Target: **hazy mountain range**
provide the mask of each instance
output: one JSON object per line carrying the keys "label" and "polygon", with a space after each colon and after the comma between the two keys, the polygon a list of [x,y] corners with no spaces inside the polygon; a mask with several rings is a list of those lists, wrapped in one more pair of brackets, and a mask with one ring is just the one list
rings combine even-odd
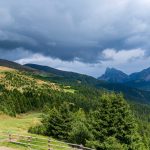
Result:
{"label": "hazy mountain range", "polygon": [[102,80],[112,83],[121,83],[129,86],[132,87],[138,88],[144,90],[150,90],[150,68],[145,69],[139,72],[133,73],[129,75],[128,75],[121,71],[114,68],[107,68],[105,72],[102,76],[97,79]]}
{"label": "hazy mountain range", "polygon": [[5,60],[0,59],[0,66],[5,66],[7,67],[16,69],[20,71],[24,71],[34,75],[34,76],[43,80],[47,80],[61,84],[61,83],[72,86],[77,86],[75,87],[82,86],[88,86],[99,89],[104,89],[110,91],[118,92],[122,92],[126,98],[127,99],[131,101],[134,101],[142,103],[150,103],[150,80],[149,82],[150,69],[147,69],[139,73],[135,73],[131,75],[127,75],[124,73],[116,69],[112,68],[107,68],[105,74],[100,77],[99,80],[93,77],[87,75],[71,72],[60,70],[46,66],[44,66],[36,64],[29,64],[21,65],[11,61]]}

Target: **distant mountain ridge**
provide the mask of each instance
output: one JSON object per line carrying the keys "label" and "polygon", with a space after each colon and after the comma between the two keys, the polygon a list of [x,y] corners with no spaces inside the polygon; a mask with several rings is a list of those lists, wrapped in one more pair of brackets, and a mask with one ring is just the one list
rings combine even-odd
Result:
{"label": "distant mountain ridge", "polygon": [[47,66],[40,65],[36,64],[25,64],[24,66],[32,68],[37,70],[42,71],[46,73],[51,75],[52,76],[48,76],[47,79],[53,80],[57,82],[57,81],[59,82],[63,82],[69,84],[67,83],[71,84],[71,83],[75,84],[75,83],[79,84],[83,84],[96,85],[98,80],[95,78],[94,77],[83,74],[78,74],[80,73],[66,71],[60,70]]}
{"label": "distant mountain ridge", "polygon": [[120,83],[112,83],[96,79],[96,78],[87,75],[71,72],[69,72],[61,70],[57,70],[57,69],[46,66],[42,66],[37,64],[30,64],[22,65],[9,61],[5,60],[1,60],[0,62],[0,66],[5,66],[11,68],[13,68],[17,70],[25,72],[33,77],[33,78],[42,80],[46,82],[58,83],[60,85],[64,85],[73,87],[79,89],[77,88],[81,86],[84,88],[83,89],[87,87],[101,89],[102,91],[105,90],[123,93],[126,99],[130,101],[134,101],[140,103],[150,103],[150,92],[138,89],[135,87],[130,86],[126,84]]}
{"label": "distant mountain ridge", "polygon": [[139,72],[133,73],[129,75],[128,75],[121,71],[114,68],[107,68],[105,72],[102,76],[97,79],[105,81],[112,83],[122,83],[131,87],[140,88],[138,89],[146,90],[150,90],[150,68],[145,69]]}
{"label": "distant mountain ridge", "polygon": [[[44,66],[36,64],[27,64],[24,66],[28,66],[32,68],[46,72],[50,74],[53,74],[53,76],[46,77],[48,81],[49,80],[53,80],[55,82],[61,82],[66,83],[70,85],[75,85],[73,84],[80,85],[85,85],[94,87],[100,89],[105,89],[110,91],[121,92],[124,94],[127,99],[143,103],[149,103],[150,96],[150,92],[148,91],[146,91],[140,90],[134,87],[130,87],[127,85],[122,84],[118,83],[112,83],[96,79],[96,78],[89,76],[72,72],[63,71],[61,70],[57,70],[57,69],[46,66]],[[121,75],[121,77],[128,76],[119,71],[116,72],[119,72]],[[112,70],[107,70],[108,72]],[[115,71],[114,68],[113,71]]]}
{"label": "distant mountain ridge", "polygon": [[11,68],[16,69],[22,71],[34,72],[38,71],[33,68],[27,67],[29,66],[24,66],[12,61],[1,59],[0,60],[0,66],[8,67]]}
{"label": "distant mountain ridge", "polygon": [[105,72],[105,74],[104,74],[100,77],[97,79],[103,80],[114,83],[122,83],[126,81],[127,81],[129,76],[123,72],[114,68],[107,68]]}
{"label": "distant mountain ridge", "polygon": [[150,67],[146,69],[145,69],[140,72],[134,73],[130,75],[130,80],[137,80],[150,81]]}

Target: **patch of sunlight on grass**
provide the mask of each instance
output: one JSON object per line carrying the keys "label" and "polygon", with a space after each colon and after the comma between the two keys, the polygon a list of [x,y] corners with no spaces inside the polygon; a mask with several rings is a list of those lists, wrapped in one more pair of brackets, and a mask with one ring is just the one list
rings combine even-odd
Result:
{"label": "patch of sunlight on grass", "polygon": [[[28,133],[28,128],[35,125],[40,123],[41,117],[41,113],[33,112],[30,113],[19,115],[16,117],[12,117],[2,114],[0,114],[0,148],[2,146],[13,148],[15,150],[29,150],[29,147],[24,145],[14,144],[16,143],[10,143],[8,142],[9,136],[8,132],[9,133],[16,134],[16,136],[18,135],[31,136],[38,139],[32,139],[32,144],[38,145],[36,146],[32,146],[31,150],[43,150],[48,149],[48,137],[39,135],[33,134]],[[68,145],[64,143],[60,143],[60,142],[51,138],[51,144],[53,144],[52,148],[55,150],[64,150],[71,149],[69,150],[73,149],[71,147],[70,149]],[[28,145],[28,141],[26,140],[23,141],[23,143],[27,143]],[[1,134],[1,132],[8,133],[4,135]],[[60,147],[56,147],[59,146],[64,146],[67,148]],[[42,148],[42,147],[46,147],[47,148]],[[43,140],[44,138],[44,142]]]}

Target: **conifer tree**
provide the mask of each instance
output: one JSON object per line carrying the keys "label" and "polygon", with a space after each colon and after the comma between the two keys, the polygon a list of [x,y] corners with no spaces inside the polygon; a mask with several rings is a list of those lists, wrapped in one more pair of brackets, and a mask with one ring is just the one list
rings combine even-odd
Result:
{"label": "conifer tree", "polygon": [[111,145],[115,145],[119,147],[123,147],[123,150],[143,150],[144,148],[143,144],[137,131],[137,125],[134,120],[129,109],[129,107],[121,94],[116,94],[112,93],[114,94],[104,94],[101,99],[101,103],[98,110],[95,111],[91,113],[91,118],[93,118],[89,121],[92,122],[92,128],[93,130],[94,140],[90,141],[87,142],[87,145],[95,145],[96,150],[109,150],[110,144],[111,142]]}
{"label": "conifer tree", "polygon": [[70,110],[71,109],[69,104],[65,102],[57,109],[55,107],[51,110],[50,111],[48,115],[48,117],[46,117],[43,121],[44,125],[45,124],[48,137],[49,136],[51,136],[55,138],[60,139],[66,140],[68,139],[68,135],[71,129],[72,115],[72,114]]}
{"label": "conifer tree", "polygon": [[93,137],[92,138],[92,134],[89,130],[89,124],[88,124],[85,112],[81,109],[78,110],[78,111],[74,113],[73,118],[72,124],[71,126],[71,130],[69,134],[69,141],[73,143],[85,145],[86,144],[86,140],[92,139]]}

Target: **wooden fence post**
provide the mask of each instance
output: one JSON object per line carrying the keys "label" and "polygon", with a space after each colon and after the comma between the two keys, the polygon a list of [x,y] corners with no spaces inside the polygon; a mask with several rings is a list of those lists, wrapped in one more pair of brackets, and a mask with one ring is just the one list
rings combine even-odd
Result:
{"label": "wooden fence post", "polygon": [[50,145],[51,141],[52,140],[48,139],[48,150],[51,150],[50,146],[51,147]]}
{"label": "wooden fence post", "polygon": [[9,142],[11,142],[12,138],[10,133],[9,136]]}
{"label": "wooden fence post", "polygon": [[30,146],[31,140],[31,138],[33,137],[29,136],[28,139],[28,146],[30,149],[31,144]]}
{"label": "wooden fence post", "polygon": [[83,150],[83,145],[81,143],[80,148],[82,150]]}

